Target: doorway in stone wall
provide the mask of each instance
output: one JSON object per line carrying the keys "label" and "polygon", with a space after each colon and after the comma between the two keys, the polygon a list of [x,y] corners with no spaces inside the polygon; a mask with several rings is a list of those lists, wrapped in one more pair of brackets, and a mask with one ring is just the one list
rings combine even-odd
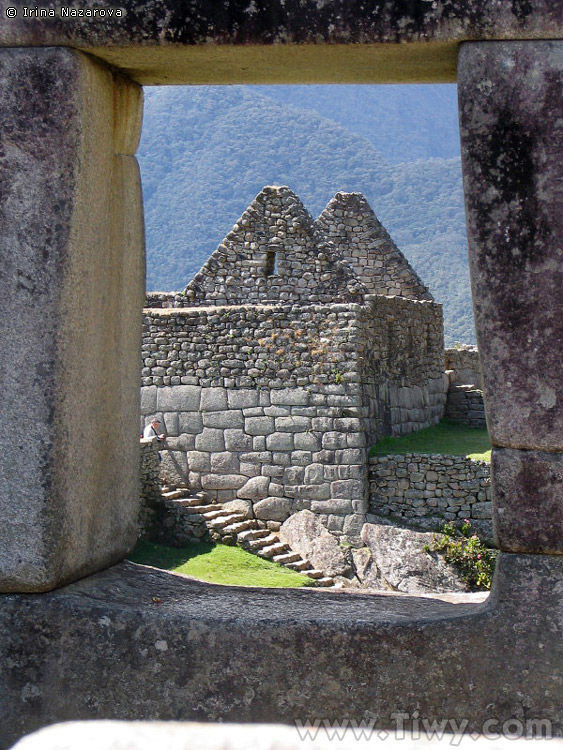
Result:
{"label": "doorway in stone wall", "polygon": [[[147,233],[147,292],[181,292],[264,185],[289,185],[315,219],[337,191],[363,193],[376,215],[445,310],[445,343],[474,343],[467,264],[455,86],[289,86],[171,87],[146,89],[143,135],[138,156],[142,171]],[[226,413],[232,405],[229,400],[201,425],[201,401],[182,412],[166,406],[158,385],[169,391],[175,384],[183,389],[182,399],[196,398],[191,383],[167,374],[169,362],[154,342],[155,350],[147,353],[144,375],[160,374],[143,389],[144,422],[157,413],[174,445],[166,456],[187,479],[191,470],[234,476],[228,453],[246,454],[249,448]],[[205,430],[227,430],[240,442],[190,445],[190,465],[183,463],[183,436]],[[173,495],[181,490],[172,485],[167,502],[211,514],[208,520],[214,536],[224,539],[216,511],[206,511],[201,499]],[[434,484],[435,466],[417,467],[397,479],[397,492],[433,493],[431,489],[404,488],[405,481],[414,473],[415,484]],[[258,550],[269,548],[234,516],[241,508],[230,505],[234,517],[226,535],[230,543],[246,532]],[[281,518],[273,502],[274,513],[263,531],[278,532]],[[268,275],[275,275],[279,254],[270,251],[267,259]],[[365,480],[372,488],[382,480],[372,472]],[[251,493],[258,486],[260,477],[249,476]],[[245,410],[260,408],[249,395]],[[221,500],[222,486],[213,487],[215,501]],[[363,553],[348,552],[360,566]],[[266,450],[266,436],[255,435],[252,440],[263,439]],[[484,495],[479,476],[477,493]],[[310,407],[291,403],[296,410]]]}

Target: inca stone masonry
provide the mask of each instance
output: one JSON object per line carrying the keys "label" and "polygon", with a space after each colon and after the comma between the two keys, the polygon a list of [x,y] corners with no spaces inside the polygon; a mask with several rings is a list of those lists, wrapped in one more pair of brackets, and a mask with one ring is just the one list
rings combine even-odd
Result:
{"label": "inca stone masonry", "polygon": [[[563,734],[563,619],[561,614],[563,565],[563,402],[561,398],[562,276],[561,128],[563,121],[563,6],[550,0],[486,3],[476,0],[412,3],[390,0],[345,4],[337,0],[256,0],[252,3],[122,0],[127,12],[122,18],[22,18],[23,0],[0,0],[1,308],[2,369],[2,434],[0,556],[1,747],[9,747],[23,733],[61,720],[99,718],[293,723],[301,717],[326,717],[330,722],[376,716],[389,729],[396,714],[466,725],[468,731],[530,729],[540,721],[555,735]],[[493,446],[492,499],[496,541],[500,551],[492,592],[486,602],[451,603],[435,599],[209,586],[122,561],[135,542],[138,511],[138,368],[144,288],[142,197],[135,155],[142,118],[143,84],[452,82],[458,80],[460,131],[472,290],[489,432]],[[200,741],[230,747],[236,730],[243,748],[257,741],[245,727],[227,728]],[[121,727],[132,745],[152,744],[163,727]],[[85,728],[74,724],[71,744],[84,744]],[[193,748],[194,726],[174,728]]]}
{"label": "inca stone masonry", "polygon": [[282,521],[294,512],[306,509],[318,514],[330,531],[357,536],[366,517],[369,490],[367,448],[383,435],[399,435],[436,423],[444,414],[447,384],[444,372],[442,313],[360,193],[337,193],[316,222],[288,187],[265,187],[181,295],[148,294],[150,308],[145,310],[143,335],[142,412],[146,422],[158,415],[168,436],[161,474],[168,483],[182,484],[263,520]]}

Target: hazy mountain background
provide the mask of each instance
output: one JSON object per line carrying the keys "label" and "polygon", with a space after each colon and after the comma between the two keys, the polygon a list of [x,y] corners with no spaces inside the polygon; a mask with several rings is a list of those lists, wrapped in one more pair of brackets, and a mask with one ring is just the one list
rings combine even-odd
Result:
{"label": "hazy mountain background", "polygon": [[147,234],[147,290],[182,290],[263,186],[269,184],[290,185],[315,218],[338,190],[363,192],[384,225],[439,302],[443,303],[447,343],[474,343],[464,220],[455,86],[289,86],[165,87],[145,89],[145,116],[139,158],[142,173]]}

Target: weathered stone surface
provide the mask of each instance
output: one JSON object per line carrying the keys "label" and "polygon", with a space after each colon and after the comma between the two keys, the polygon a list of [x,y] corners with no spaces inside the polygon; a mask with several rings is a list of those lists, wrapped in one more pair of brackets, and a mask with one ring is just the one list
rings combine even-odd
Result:
{"label": "weathered stone surface", "polygon": [[274,451],[289,451],[293,450],[294,444],[294,436],[290,433],[274,432],[266,437],[266,449]]}
{"label": "weathered stone surface", "polygon": [[227,393],[226,388],[214,387],[209,388],[203,388],[201,395],[201,403],[200,407],[202,412],[209,411],[223,411],[228,408]]}
{"label": "weathered stone surface", "polygon": [[[1,46],[47,45],[84,47],[111,64],[130,71],[141,84],[170,83],[185,84],[218,83],[308,83],[337,80],[343,83],[454,81],[458,44],[464,40],[510,38],[551,38],[563,36],[562,8],[551,0],[531,0],[525,3],[484,3],[479,0],[457,0],[448,5],[426,3],[422,7],[380,0],[369,5],[358,5],[344,13],[338,0],[320,4],[316,0],[276,2],[261,0],[254,5],[255,12],[247,13],[235,3],[227,5],[219,16],[212,2],[179,11],[176,3],[137,2],[134,7],[125,5],[121,16],[63,18],[57,5],[55,18],[23,18],[24,0],[1,0],[0,12],[4,22],[0,30]],[[20,10],[16,18],[6,17],[8,6]],[[108,1],[95,7],[114,8]]]}
{"label": "weathered stone surface", "polygon": [[492,467],[494,487],[494,498],[493,511],[495,539],[500,549],[513,552],[563,554],[563,455],[559,453],[547,453],[536,451],[521,451],[505,449],[493,449]]}
{"label": "weathered stone surface", "polygon": [[259,519],[277,521],[281,522],[288,518],[291,511],[291,500],[280,497],[267,497],[253,504],[254,515]]}
{"label": "weathered stone surface", "polygon": [[268,487],[270,483],[270,479],[267,477],[261,477],[257,476],[249,479],[237,492],[237,496],[244,499],[248,499],[256,501],[265,498],[268,494]]}
{"label": "weathered stone surface", "polygon": [[264,435],[268,435],[274,431],[274,419],[270,417],[250,417],[245,419],[245,431],[250,435],[254,435],[259,436]]}
{"label": "weathered stone surface", "polygon": [[225,440],[225,449],[231,451],[247,451],[252,450],[253,444],[252,437],[245,434],[243,430],[235,429],[226,429],[224,434]]}
{"label": "weathered stone surface", "polygon": [[183,412],[198,411],[200,407],[201,393],[202,389],[198,386],[186,385],[173,386],[157,388],[157,407],[159,411],[174,411]]}
{"label": "weathered stone surface", "polygon": [[256,390],[245,389],[241,390],[229,390],[227,394],[228,400],[229,409],[241,409],[250,408],[258,406],[259,396],[258,392]]}
{"label": "weathered stone surface", "polygon": [[241,410],[232,409],[225,411],[219,411],[203,412],[202,416],[204,427],[214,427],[226,429],[242,429],[244,425],[244,418]]}
{"label": "weathered stone surface", "polygon": [[399,711],[440,719],[466,720],[467,731],[482,731],[484,722],[493,717],[501,724],[509,720],[547,719],[556,737],[563,733],[563,687],[559,678],[563,654],[563,630],[558,613],[563,566],[562,556],[500,554],[493,593],[486,602],[474,603],[473,599],[455,603],[427,597],[352,594],[327,591],[253,589],[213,586],[127,563],[43,596],[3,596],[0,609],[0,640],[2,675],[0,742],[7,748],[21,735],[53,721],[75,718],[170,719],[252,722],[261,721],[292,723],[304,715],[340,718],[343,704],[351,717],[377,716],[389,727],[391,713]]}
{"label": "weathered stone surface", "polygon": [[563,248],[561,244],[563,225],[560,190],[562,168],[559,144],[563,136],[563,42],[505,42],[464,45],[460,53],[459,75],[460,119],[470,262],[479,350],[483,369],[488,427],[494,445],[510,448],[563,451],[563,400],[561,396],[560,342],[563,338]]}
{"label": "weathered stone surface", "polygon": [[225,452],[211,453],[211,471],[215,473],[238,473],[240,468],[240,463],[237,455],[229,451],[223,451]]}
{"label": "weathered stone surface", "polygon": [[389,525],[364,524],[360,536],[371,552],[372,564],[364,573],[363,585],[370,588],[411,593],[446,592],[465,590],[465,586],[453,569],[444,562],[442,557],[435,553],[430,554],[424,551],[424,544],[431,544],[433,537],[432,533],[421,532]]}
{"label": "weathered stone surface", "polygon": [[189,484],[188,477],[188,464],[186,452],[182,451],[167,450],[161,452],[160,476],[164,483],[175,485],[185,486]]}
{"label": "weathered stone surface", "polygon": [[217,452],[225,450],[224,435],[223,430],[212,428],[204,428],[200,434],[196,435],[195,444],[196,450],[200,451]]}
{"label": "weathered stone surface", "polygon": [[349,565],[335,537],[326,530],[317,515],[307,509],[293,515],[283,523],[279,533],[281,540],[285,542],[294,550],[310,561],[315,567],[323,571],[328,575],[344,575],[350,571]]}
{"label": "weathered stone surface", "polygon": [[140,343],[139,312],[143,291],[141,196],[137,162],[131,157],[114,156],[114,122],[123,114],[114,100],[114,77],[110,69],[77,52],[60,49],[1,49],[0,54],[0,149],[2,153],[0,200],[1,314],[2,348],[5,365],[0,369],[1,419],[7,427],[0,438],[2,457],[0,472],[0,506],[4,520],[0,529],[0,591],[42,591],[120,560],[135,542],[138,505],[139,424],[138,354]]}
{"label": "weathered stone surface", "polygon": [[238,489],[245,484],[246,478],[237,474],[203,474],[201,478],[201,482],[203,490],[217,490]]}
{"label": "weathered stone surface", "polygon": [[144,416],[156,412],[157,408],[157,386],[147,386],[141,388],[141,414]]}

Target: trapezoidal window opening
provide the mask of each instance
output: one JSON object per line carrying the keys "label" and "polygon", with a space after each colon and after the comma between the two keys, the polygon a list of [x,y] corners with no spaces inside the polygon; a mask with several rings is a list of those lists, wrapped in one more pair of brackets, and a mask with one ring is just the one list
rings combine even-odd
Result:
{"label": "trapezoidal window opening", "polygon": [[[325,534],[341,542],[339,567],[328,576],[313,556],[293,566],[316,571],[311,578],[326,586],[359,575],[351,550],[364,543],[367,517],[394,517],[405,526],[434,519],[470,517],[473,509],[450,488],[446,472],[422,458],[398,460],[389,473],[389,461],[369,460],[368,450],[387,435],[394,439],[435,424],[445,410],[442,292],[454,287],[456,309],[447,313],[446,338],[472,329],[469,285],[461,314],[459,287],[443,274],[464,265],[440,253],[466,254],[455,87],[429,87],[430,104],[416,93],[428,87],[319,86],[197,87],[146,89],[146,114],[140,151],[147,226],[148,264],[142,380],[142,430],[156,418],[165,440],[146,454],[156,481],[166,484],[165,503],[177,503],[166,527],[177,545],[182,534],[238,545],[282,563],[295,562],[295,550],[279,536],[282,526],[301,514],[308,516],[316,538]],[[486,487],[480,487],[479,503],[487,505]],[[436,123],[450,123],[438,138]],[[392,122],[379,121],[392,110]]]}

